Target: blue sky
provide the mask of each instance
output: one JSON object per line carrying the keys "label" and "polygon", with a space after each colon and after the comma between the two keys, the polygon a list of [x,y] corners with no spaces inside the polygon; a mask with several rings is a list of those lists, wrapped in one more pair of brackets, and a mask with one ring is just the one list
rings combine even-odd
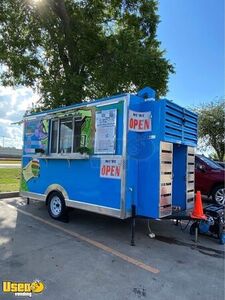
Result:
{"label": "blue sky", "polygon": [[166,56],[174,63],[176,70],[176,74],[170,76],[168,98],[173,99],[176,103],[186,106],[198,105],[199,103],[211,101],[224,96],[224,0],[159,0],[159,13],[161,20],[158,29],[158,38],[162,43],[162,48],[167,50]]}
{"label": "blue sky", "polygon": [[[161,47],[166,50],[166,56],[175,66],[176,74],[170,76],[169,87],[169,91],[166,97],[185,107],[193,106],[205,102],[213,101],[224,96],[224,0],[159,0],[159,13],[161,20],[158,29],[158,39],[162,42]],[[22,142],[22,127],[9,125],[21,119],[26,109],[34,102],[38,99],[38,95],[34,95],[30,89],[25,88],[13,89],[8,87],[6,88],[0,86],[0,146],[4,137],[5,145],[20,147]]]}

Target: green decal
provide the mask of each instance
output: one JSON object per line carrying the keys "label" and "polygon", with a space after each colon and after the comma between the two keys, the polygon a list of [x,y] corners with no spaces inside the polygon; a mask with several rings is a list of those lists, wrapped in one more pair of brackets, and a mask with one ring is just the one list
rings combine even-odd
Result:
{"label": "green decal", "polygon": [[81,142],[80,146],[83,147],[91,148],[92,144],[91,146],[91,119],[90,117],[86,117],[82,125],[81,130]]}
{"label": "green decal", "polygon": [[24,178],[22,174],[20,184],[20,191],[29,191],[29,189],[27,183]]}
{"label": "green decal", "polygon": [[35,177],[37,177],[39,176],[40,168],[39,160],[38,159],[34,159],[28,163],[23,169],[23,170],[22,174],[25,181],[26,182]]}

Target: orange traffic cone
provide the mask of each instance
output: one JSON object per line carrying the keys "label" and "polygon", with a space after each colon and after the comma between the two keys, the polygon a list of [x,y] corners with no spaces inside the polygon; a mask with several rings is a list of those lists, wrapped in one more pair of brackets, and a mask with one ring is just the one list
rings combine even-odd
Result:
{"label": "orange traffic cone", "polygon": [[191,218],[198,219],[207,219],[206,215],[203,213],[203,209],[201,196],[201,192],[199,191],[197,191],[195,200],[193,212],[191,214]]}

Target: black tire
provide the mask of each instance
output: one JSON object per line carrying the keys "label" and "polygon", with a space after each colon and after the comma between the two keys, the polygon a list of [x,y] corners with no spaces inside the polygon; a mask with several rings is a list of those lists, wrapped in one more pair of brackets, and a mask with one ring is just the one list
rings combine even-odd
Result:
{"label": "black tire", "polygon": [[213,202],[214,202],[220,205],[225,205],[225,190],[223,185],[218,185],[220,186],[217,186],[213,189],[212,194],[212,198]]}
{"label": "black tire", "polygon": [[63,195],[59,192],[55,191],[56,192],[53,192],[49,195],[47,203],[48,208],[48,212],[51,217],[52,218],[56,220],[61,220],[66,217],[67,213],[67,209]]}

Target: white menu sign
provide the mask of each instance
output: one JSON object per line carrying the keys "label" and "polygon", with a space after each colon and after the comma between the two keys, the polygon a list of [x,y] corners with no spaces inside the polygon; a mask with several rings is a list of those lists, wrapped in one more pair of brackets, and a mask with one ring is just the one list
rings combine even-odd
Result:
{"label": "white menu sign", "polygon": [[129,111],[129,129],[130,131],[141,132],[151,131],[151,112],[138,112],[130,110]]}
{"label": "white menu sign", "polygon": [[94,153],[97,154],[115,154],[115,148],[116,132],[117,110],[115,109],[112,109],[108,110],[96,111],[95,126],[95,134]]}
{"label": "white menu sign", "polygon": [[100,177],[105,178],[120,179],[121,177],[122,161],[121,157],[119,158],[113,158],[105,159],[101,159],[100,173]]}

